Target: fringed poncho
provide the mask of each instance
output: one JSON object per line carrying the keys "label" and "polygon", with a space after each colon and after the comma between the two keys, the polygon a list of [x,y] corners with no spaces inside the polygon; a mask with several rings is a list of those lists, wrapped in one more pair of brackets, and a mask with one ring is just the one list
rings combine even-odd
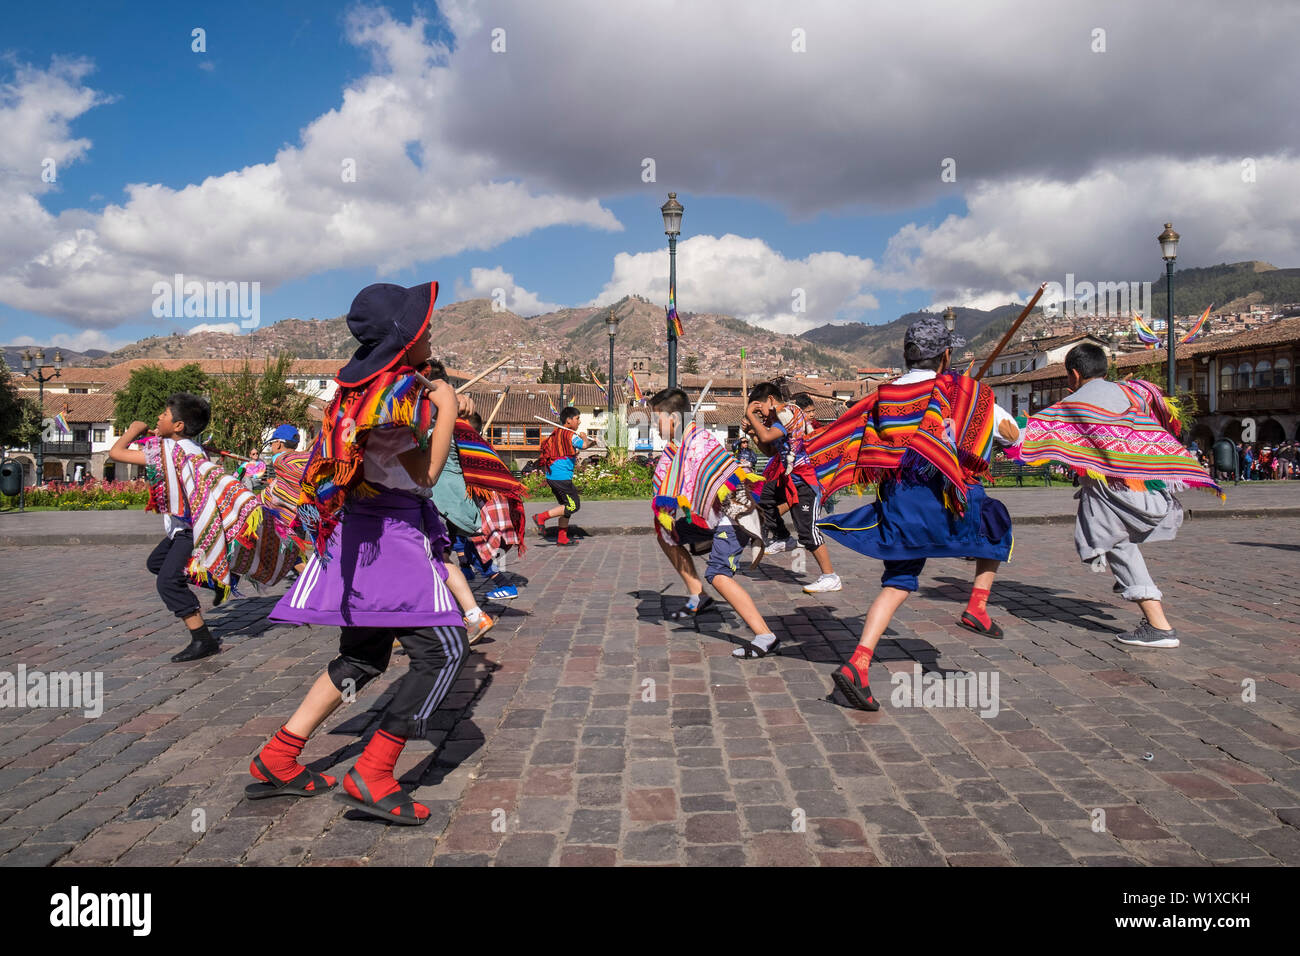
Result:
{"label": "fringed poncho", "polygon": [[652,509],[656,522],[671,539],[676,540],[675,522],[681,516],[700,528],[712,528],[716,521],[715,513],[726,508],[729,502],[741,505],[740,511],[753,510],[746,485],[761,479],[749,472],[707,431],[691,421],[684,430],[681,441],[666,445],[656,472]]}
{"label": "fringed poncho", "polygon": [[340,518],[339,512],[350,492],[359,491],[363,482],[364,438],[372,429],[409,427],[420,447],[427,448],[434,417],[432,404],[408,366],[382,373],[359,388],[340,388],[325,413],[322,431],[312,448],[303,478],[294,531],[311,541],[318,555],[326,560],[326,545]]}
{"label": "fringed poncho", "polygon": [[988,468],[992,448],[995,404],[992,389],[968,377],[947,373],[909,383],[883,385],[808,439],[806,445],[825,496],[854,484],[874,484],[897,473],[912,452],[944,477],[951,509],[959,513],[964,509],[969,484]]}
{"label": "fringed poncho", "polygon": [[1096,405],[1067,398],[1031,416],[1023,433],[1023,444],[1008,452],[1031,466],[1058,461],[1080,474],[1133,490],[1181,490],[1194,487],[1212,491],[1222,499],[1224,494],[1208,472],[1175,436],[1181,430],[1176,412],[1154,384],[1137,379],[1115,383],[1129,400],[1129,409],[1119,414]]}

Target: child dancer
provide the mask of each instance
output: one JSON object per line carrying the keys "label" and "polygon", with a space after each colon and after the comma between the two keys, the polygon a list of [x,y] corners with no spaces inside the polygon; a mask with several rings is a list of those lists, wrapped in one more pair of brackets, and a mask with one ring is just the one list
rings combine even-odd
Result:
{"label": "child dancer", "polygon": [[[150,428],[142,421],[133,422],[107,453],[116,462],[149,466],[151,482],[160,493],[151,496],[151,510],[162,511],[165,537],[147,558],[146,568],[157,577],[157,590],[165,606],[184,622],[189,636],[189,645],[171,658],[172,662],[187,662],[219,653],[222,642],[213,636],[204,622],[197,597],[191,592],[188,572],[195,554],[193,522],[195,515],[178,475],[188,459],[207,462],[203,450],[194,440],[208,425],[210,418],[209,403],[202,398],[188,393],[176,393],[168,397],[165,408],[159,416],[148,451],[129,448],[132,443],[146,436]],[[163,482],[163,460],[169,463],[170,480]]]}
{"label": "child dancer", "polygon": [[1011,522],[1004,506],[985,495],[975,476],[987,470],[993,442],[995,407],[991,388],[948,371],[951,347],[965,343],[952,337],[937,316],[926,316],[908,327],[903,349],[910,372],[861,400],[809,442],[809,451],[825,494],[858,482],[878,481],[877,500],[848,514],[827,517],[820,525],[828,534],[854,550],[883,560],[882,588],[868,612],[859,644],[848,662],[832,675],[835,685],[853,706],[870,711],[879,707],[869,688],[868,667],[876,646],[897,609],[918,586],[918,577],[928,557],[977,557],[976,591],[985,601],[999,562],[1008,558],[1012,543]]}
{"label": "child dancer", "polygon": [[1176,648],[1180,642],[1163,609],[1162,594],[1150,576],[1138,544],[1173,539],[1183,519],[1182,505],[1171,492],[1195,486],[1223,494],[1210,475],[1175,437],[1180,428],[1175,412],[1156,386],[1138,379],[1120,383],[1106,381],[1107,356],[1100,347],[1083,342],[1068,353],[1065,362],[1071,395],[1029,418],[1020,457],[1034,466],[1050,461],[1063,463],[1081,475],[1075,529],[1075,546],[1080,559],[1098,572],[1110,568],[1123,599],[1137,603],[1144,618],[1134,630],[1117,638],[1120,643],[1151,648]]}
{"label": "child dancer", "polygon": [[580,497],[572,481],[579,450],[584,449],[586,440],[580,435],[574,434],[580,422],[580,412],[572,406],[567,406],[561,411],[560,422],[565,428],[557,428],[541,443],[538,463],[546,472],[547,483],[559,503],[557,507],[533,516],[539,534],[544,534],[545,522],[554,517],[560,518],[557,545],[565,546],[571,543],[567,533],[570,516],[578,511],[581,505]]}
{"label": "child dancer", "polygon": [[[756,384],[750,391],[745,416],[758,441],[771,446],[781,464],[773,469],[770,478],[766,472],[759,504],[765,535],[769,541],[765,549],[769,553],[792,551],[799,545],[811,551],[821,570],[820,578],[802,588],[807,594],[840,591],[843,585],[833,570],[827,547],[816,523],[820,518],[821,492],[816,475],[806,451],[806,442],[810,430],[805,414],[793,403],[782,402],[780,389],[771,381]],[[798,541],[789,538],[778,507],[783,498],[788,503],[798,536]]]}
{"label": "child dancer", "polygon": [[307,770],[297,761],[309,736],[344,699],[388,668],[395,636],[409,653],[409,669],[357,763],[346,775],[338,798],[372,816],[403,825],[423,825],[430,811],[403,791],[394,776],[394,766],[409,736],[424,736],[430,719],[455,681],[468,652],[462,617],[446,585],[447,570],[439,559],[449,540],[427,492],[437,482],[449,453],[458,400],[448,383],[434,380],[430,391],[412,374],[430,358],[429,324],[438,286],[430,282],[407,289],[391,284],[368,285],[353,302],[346,321],[361,346],[337,376],[339,389],[329,407],[304,478],[298,522],[317,547],[305,571],[269,616],[275,621],[340,626],[340,650],[294,714],[249,766],[256,782],[245,789],[251,799],[284,794],[311,797],[335,788],[335,778]]}
{"label": "child dancer", "polygon": [[740,658],[763,657],[777,648],[778,642],[741,584],[734,579],[745,538],[761,537],[761,529],[754,517],[755,505],[745,486],[758,478],[743,469],[715,438],[692,422],[682,427],[691,405],[683,389],[664,389],[650,399],[650,408],[657,414],[659,433],[668,443],[661,454],[654,476],[655,496],[652,503],[656,521],[656,540],[687,587],[689,598],[685,609],[673,617],[694,617],[712,605],[712,600],[703,596],[703,584],[695,573],[688,545],[711,543],[705,578],[732,606],[755,635],[732,653]]}

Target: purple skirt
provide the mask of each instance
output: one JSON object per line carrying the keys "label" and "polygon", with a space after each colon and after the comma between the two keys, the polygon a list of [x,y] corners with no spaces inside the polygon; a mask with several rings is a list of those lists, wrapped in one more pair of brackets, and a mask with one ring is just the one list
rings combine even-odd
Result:
{"label": "purple skirt", "polygon": [[268,616],[275,622],[337,626],[388,627],[464,626],[461,612],[446,584],[447,572],[440,558],[449,544],[449,536],[430,499],[384,487],[376,497],[349,497],[343,519],[329,538],[326,563],[314,554],[293,586]]}

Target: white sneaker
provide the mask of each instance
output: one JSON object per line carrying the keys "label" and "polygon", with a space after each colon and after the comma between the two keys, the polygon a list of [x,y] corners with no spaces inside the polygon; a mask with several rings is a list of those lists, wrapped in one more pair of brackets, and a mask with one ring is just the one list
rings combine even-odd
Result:
{"label": "white sneaker", "polygon": [[791,537],[784,540],[773,542],[765,548],[766,554],[794,552],[800,548],[799,541],[795,538]]}
{"label": "white sneaker", "polygon": [[803,591],[807,593],[818,593],[833,592],[842,590],[842,584],[840,578],[834,573],[821,575],[816,581],[803,587]]}

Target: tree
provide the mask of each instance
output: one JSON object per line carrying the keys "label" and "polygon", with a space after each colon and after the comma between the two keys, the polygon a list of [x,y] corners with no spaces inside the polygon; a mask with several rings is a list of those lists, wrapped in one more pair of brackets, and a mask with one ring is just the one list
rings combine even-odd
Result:
{"label": "tree", "polygon": [[20,395],[6,364],[0,360],[0,446],[29,446],[40,435],[41,410],[36,401]]}
{"label": "tree", "polygon": [[693,355],[688,355],[684,360],[682,364],[682,371],[689,374],[699,374],[699,364],[697,356]]}
{"label": "tree", "polygon": [[175,370],[169,370],[151,364],[133,370],[126,388],[116,394],[114,408],[114,426],[119,433],[125,430],[131,422],[139,420],[152,425],[164,409],[168,397],[178,391],[202,395],[209,391],[209,380],[198,364],[192,363]]}
{"label": "tree", "polygon": [[248,362],[234,375],[214,380],[211,389],[211,424],[212,444],[218,449],[245,455],[250,448],[262,446],[265,431],[279,424],[290,423],[303,430],[307,424],[311,397],[294,389],[288,382],[294,360],[289,354],[280,354],[274,363],[267,360],[261,373],[254,371]]}
{"label": "tree", "polygon": [[551,373],[549,365],[544,358],[541,375],[539,379],[539,383],[544,384],[548,383],[550,380]]}

